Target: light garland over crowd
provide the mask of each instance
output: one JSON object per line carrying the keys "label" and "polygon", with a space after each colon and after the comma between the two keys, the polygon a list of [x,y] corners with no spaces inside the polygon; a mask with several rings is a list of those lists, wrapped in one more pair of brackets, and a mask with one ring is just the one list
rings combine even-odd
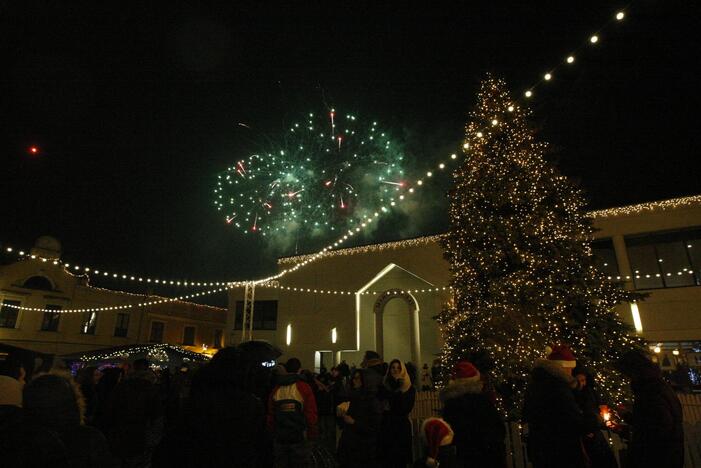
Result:
{"label": "light garland over crowd", "polygon": [[209,355],[193,352],[181,347],[163,343],[153,344],[133,346],[128,346],[108,352],[96,354],[88,353],[81,355],[79,360],[87,363],[97,361],[107,361],[116,360],[138,354],[146,354],[152,357],[157,356],[159,361],[164,361],[169,359],[167,351],[175,352],[182,355],[187,358],[200,361],[205,359],[209,359]]}

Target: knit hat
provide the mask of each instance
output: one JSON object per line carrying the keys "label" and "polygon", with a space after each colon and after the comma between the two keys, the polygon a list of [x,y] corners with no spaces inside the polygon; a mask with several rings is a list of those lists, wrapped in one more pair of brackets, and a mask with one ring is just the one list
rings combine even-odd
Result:
{"label": "knit hat", "polygon": [[452,373],[452,379],[457,381],[464,382],[471,382],[480,380],[480,372],[471,362],[464,360],[458,362],[455,366]]}
{"label": "knit hat", "polygon": [[437,466],[437,459],[440,447],[450,445],[453,440],[454,434],[449,424],[444,420],[440,418],[429,418],[424,421],[421,430],[421,436],[426,444],[427,448],[427,453],[426,466]]}
{"label": "knit hat", "polygon": [[572,368],[576,367],[576,360],[572,352],[568,346],[564,345],[555,345],[552,350],[548,356],[548,360],[553,361],[557,363],[562,367],[567,368]]}
{"label": "knit hat", "polygon": [[0,375],[0,405],[22,407],[22,384],[17,379],[7,376]]}

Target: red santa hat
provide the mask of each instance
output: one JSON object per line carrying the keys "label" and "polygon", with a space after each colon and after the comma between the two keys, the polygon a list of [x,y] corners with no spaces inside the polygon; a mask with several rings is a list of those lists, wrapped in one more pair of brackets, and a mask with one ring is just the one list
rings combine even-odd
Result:
{"label": "red santa hat", "polygon": [[557,363],[562,367],[567,368],[572,368],[576,367],[576,360],[572,352],[568,346],[564,345],[556,345],[552,347],[552,348],[548,356],[548,360],[553,361]]}
{"label": "red santa hat", "polygon": [[454,434],[449,424],[444,420],[440,418],[428,418],[423,422],[421,430],[421,435],[425,442],[427,447],[427,453],[426,466],[431,467],[437,466],[437,459],[440,447],[450,445],[453,440]]}
{"label": "red santa hat", "polygon": [[464,360],[458,362],[455,366],[452,373],[452,379],[462,382],[471,382],[480,380],[480,374],[477,368],[471,363],[468,361]]}

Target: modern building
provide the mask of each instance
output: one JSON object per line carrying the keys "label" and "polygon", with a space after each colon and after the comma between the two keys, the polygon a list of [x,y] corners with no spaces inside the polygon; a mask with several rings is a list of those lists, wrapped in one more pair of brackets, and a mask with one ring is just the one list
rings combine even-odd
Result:
{"label": "modern building", "polygon": [[[447,288],[450,278],[449,265],[443,258],[439,235],[399,241],[334,250],[316,259],[309,255],[279,258],[278,269],[282,271],[304,262],[308,263],[266,287],[257,286],[249,297],[253,296],[252,338],[267,340],[279,346],[287,356],[298,356],[306,367],[328,367],[339,360],[359,364],[366,349],[378,350],[386,359],[396,357],[419,365],[432,362],[442,343],[440,331],[434,319],[450,296]],[[616,309],[620,316],[651,344],[662,366],[671,368],[681,359],[693,366],[701,366],[701,195],[590,212],[596,231],[593,247],[598,264],[611,281],[619,281],[627,288],[649,293],[647,300],[636,304],[622,304]],[[230,290],[227,339],[235,343],[241,340],[242,314],[246,304],[244,288]]]}
{"label": "modern building", "polygon": [[[171,301],[142,306],[137,304],[158,302],[161,297],[117,291],[90,286],[88,274],[74,275],[60,262],[61,246],[57,240],[46,236],[38,239],[30,254],[23,256],[21,260],[0,267],[0,342],[36,351],[60,355],[139,343],[166,343],[184,346],[196,352],[222,347],[226,320],[226,309],[182,301]],[[69,312],[76,309],[103,309],[97,311]]]}

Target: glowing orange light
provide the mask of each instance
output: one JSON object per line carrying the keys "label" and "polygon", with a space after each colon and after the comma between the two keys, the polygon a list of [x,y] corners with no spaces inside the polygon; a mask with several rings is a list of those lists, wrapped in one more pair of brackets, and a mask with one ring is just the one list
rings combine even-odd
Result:
{"label": "glowing orange light", "polygon": [[27,150],[32,154],[38,154],[39,150],[40,149],[36,146],[32,146]]}

